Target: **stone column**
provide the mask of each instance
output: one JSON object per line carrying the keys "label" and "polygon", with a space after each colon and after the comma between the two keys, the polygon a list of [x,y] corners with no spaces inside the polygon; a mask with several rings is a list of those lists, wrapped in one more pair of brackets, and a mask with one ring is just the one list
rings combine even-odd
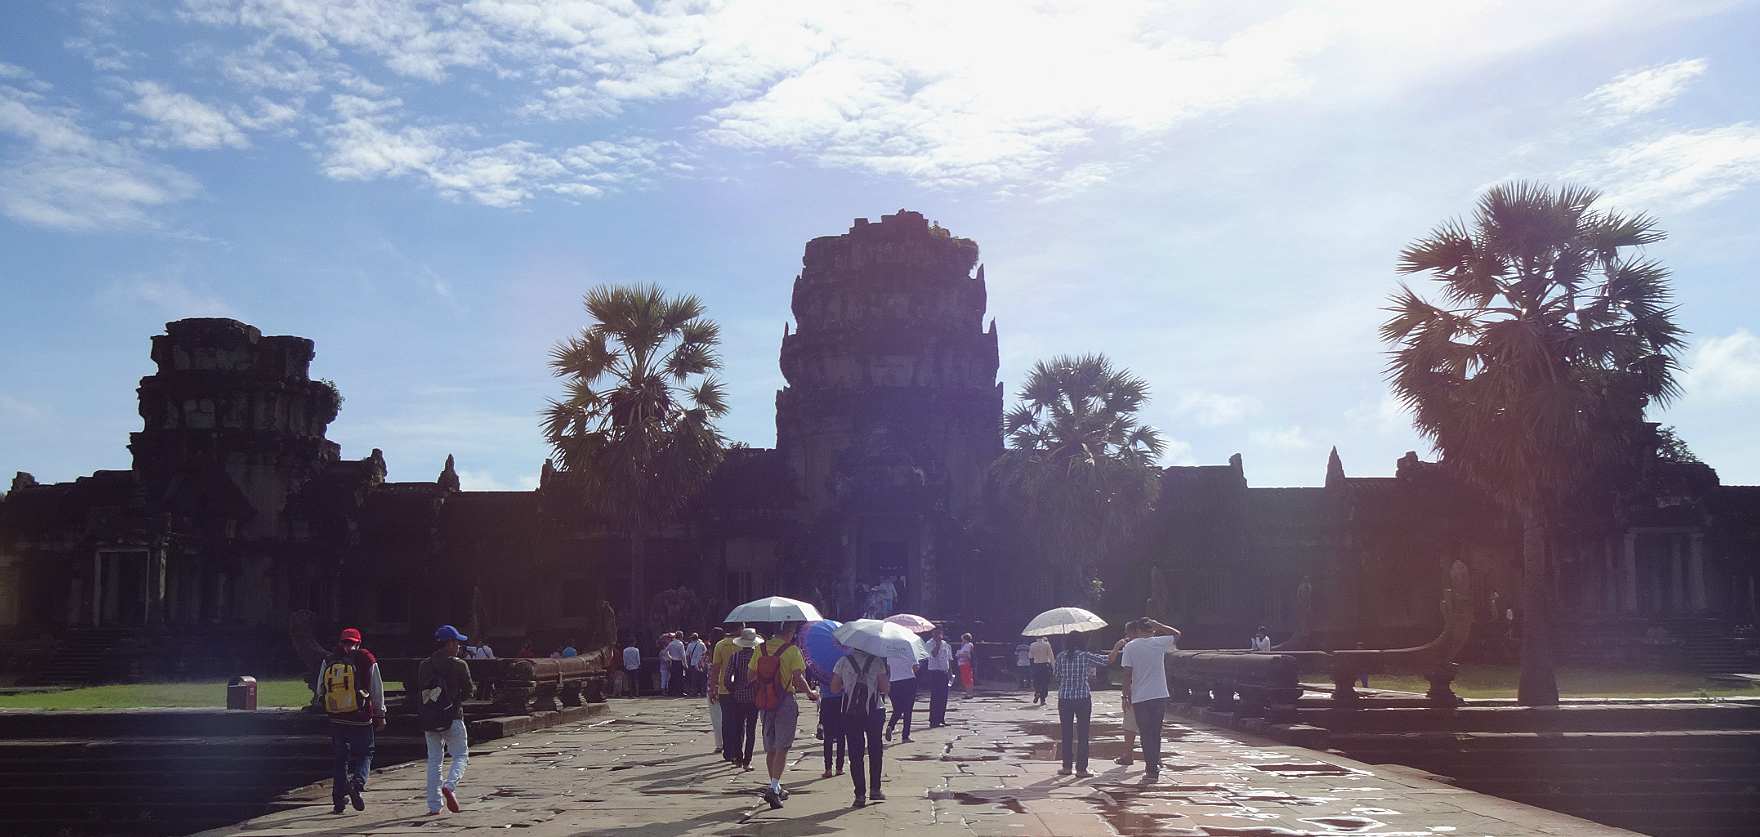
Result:
{"label": "stone column", "polygon": [[1709,609],[1705,578],[1704,543],[1703,533],[1695,531],[1690,536],[1688,559],[1688,580],[1691,609],[1696,612],[1703,612]]}
{"label": "stone column", "polygon": [[1629,531],[1624,535],[1623,554],[1624,592],[1622,610],[1629,612],[1635,612],[1638,608],[1637,571],[1636,560],[1636,548],[1637,534]]}
{"label": "stone column", "polygon": [[1678,613],[1686,610],[1686,569],[1681,540],[1678,534],[1670,539],[1670,564],[1671,568],[1669,593],[1670,610]]}

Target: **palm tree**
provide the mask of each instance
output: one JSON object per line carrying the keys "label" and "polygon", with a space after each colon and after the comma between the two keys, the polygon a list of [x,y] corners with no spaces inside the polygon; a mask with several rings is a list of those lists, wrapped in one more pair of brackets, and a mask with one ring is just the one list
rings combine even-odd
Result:
{"label": "palm tree", "polygon": [[1683,332],[1674,325],[1665,268],[1623,251],[1662,240],[1652,218],[1590,209],[1599,196],[1588,188],[1512,183],[1493,187],[1481,197],[1471,225],[1448,221],[1401,252],[1398,269],[1403,274],[1426,273],[1442,284],[1439,305],[1427,302],[1403,284],[1392,298],[1391,317],[1381,328],[1381,337],[1393,345],[1388,373],[1394,393],[1414,414],[1414,424],[1449,464],[1521,522],[1524,581],[1519,703],[1551,706],[1559,701],[1550,648],[1549,557],[1563,504],[1587,489],[1593,475],[1636,450],[1648,433],[1643,423],[1645,407],[1678,394],[1674,374]]}
{"label": "palm tree", "polygon": [[705,318],[701,302],[693,296],[670,298],[656,285],[630,287],[601,285],[585,294],[585,306],[594,324],[552,349],[550,364],[555,375],[567,378],[567,398],[551,401],[544,412],[544,433],[559,459],[559,472],[580,491],[589,509],[631,539],[631,617],[639,624],[644,597],[645,540],[655,525],[674,515],[708,479],[722,459],[723,440],[712,421],[727,412],[721,385],[710,373],[719,368],[717,324]]}
{"label": "palm tree", "polygon": [[[1006,494],[1005,505],[1048,554],[1063,563],[1080,586],[1085,585],[1088,572],[1107,556],[1149,512],[1158,495],[1160,472],[1156,461],[1164,445],[1156,429],[1138,423],[1137,412],[1149,398],[1146,382],[1124,370],[1115,370],[1103,354],[1077,357],[1060,356],[1034,365],[1017,397],[1022,401],[1003,418],[1010,449],[992,466],[999,485]],[[1088,598],[1085,588],[1077,596]]]}

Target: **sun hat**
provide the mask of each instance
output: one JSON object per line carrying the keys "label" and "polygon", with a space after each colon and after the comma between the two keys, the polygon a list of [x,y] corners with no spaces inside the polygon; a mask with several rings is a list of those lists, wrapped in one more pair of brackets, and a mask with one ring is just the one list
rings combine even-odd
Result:
{"label": "sun hat", "polygon": [[745,648],[754,648],[764,640],[753,627],[745,627],[738,636],[734,637],[733,641],[737,646]]}
{"label": "sun hat", "polygon": [[358,629],[352,628],[348,628],[341,631],[340,637],[340,641],[345,642],[355,642],[357,643],[362,641],[362,636]]}
{"label": "sun hat", "polygon": [[442,625],[435,633],[435,639],[441,641],[448,641],[452,640],[463,641],[468,639],[468,637],[459,633],[452,625]]}

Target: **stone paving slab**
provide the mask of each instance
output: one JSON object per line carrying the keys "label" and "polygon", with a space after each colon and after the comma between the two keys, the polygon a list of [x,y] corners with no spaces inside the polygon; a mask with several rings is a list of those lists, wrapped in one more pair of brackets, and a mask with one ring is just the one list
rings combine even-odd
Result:
{"label": "stone paving slab", "polygon": [[823,766],[808,708],[784,784],[793,794],[784,807],[773,811],[757,797],[763,771],[741,772],[713,755],[706,709],[701,700],[652,698],[614,700],[607,712],[593,719],[476,745],[459,795],[465,810],[458,814],[426,815],[424,763],[401,765],[376,772],[366,795],[367,811],[332,815],[327,783],[288,793],[273,814],[202,834],[206,837],[322,837],[326,835],[519,835],[526,837],[812,837],[829,834],[882,835],[905,833],[947,837],[1631,837],[1631,832],[1451,787],[1410,768],[1377,766],[1190,722],[1170,723],[1162,783],[1143,785],[1141,764],[1119,767],[1118,710],[1101,708],[1094,722],[1094,778],[1059,777],[1055,708],[1032,707],[1021,694],[982,693],[972,700],[954,700],[947,728],[915,732],[913,743],[888,746],[883,771],[887,801],[856,810],[849,776],[821,777]]}

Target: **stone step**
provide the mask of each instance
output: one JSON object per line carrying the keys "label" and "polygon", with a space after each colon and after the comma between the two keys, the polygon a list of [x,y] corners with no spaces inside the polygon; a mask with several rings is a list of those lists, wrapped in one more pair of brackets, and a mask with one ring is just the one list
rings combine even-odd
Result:
{"label": "stone step", "polygon": [[1760,730],[1760,703],[1688,705],[1610,705],[1550,708],[1494,707],[1446,710],[1424,707],[1383,707],[1378,704],[1371,710],[1301,710],[1302,722],[1332,730],[1334,734],[1395,732],[1615,732],[1634,730]]}
{"label": "stone step", "polygon": [[1329,737],[1330,747],[1348,752],[1367,752],[1397,750],[1417,752],[1573,752],[1598,753],[1617,758],[1625,753],[1655,760],[1660,756],[1666,760],[1690,750],[1693,758],[1744,754],[1751,758],[1760,758],[1760,730],[1674,730],[1663,732],[1468,732],[1334,733]]}

